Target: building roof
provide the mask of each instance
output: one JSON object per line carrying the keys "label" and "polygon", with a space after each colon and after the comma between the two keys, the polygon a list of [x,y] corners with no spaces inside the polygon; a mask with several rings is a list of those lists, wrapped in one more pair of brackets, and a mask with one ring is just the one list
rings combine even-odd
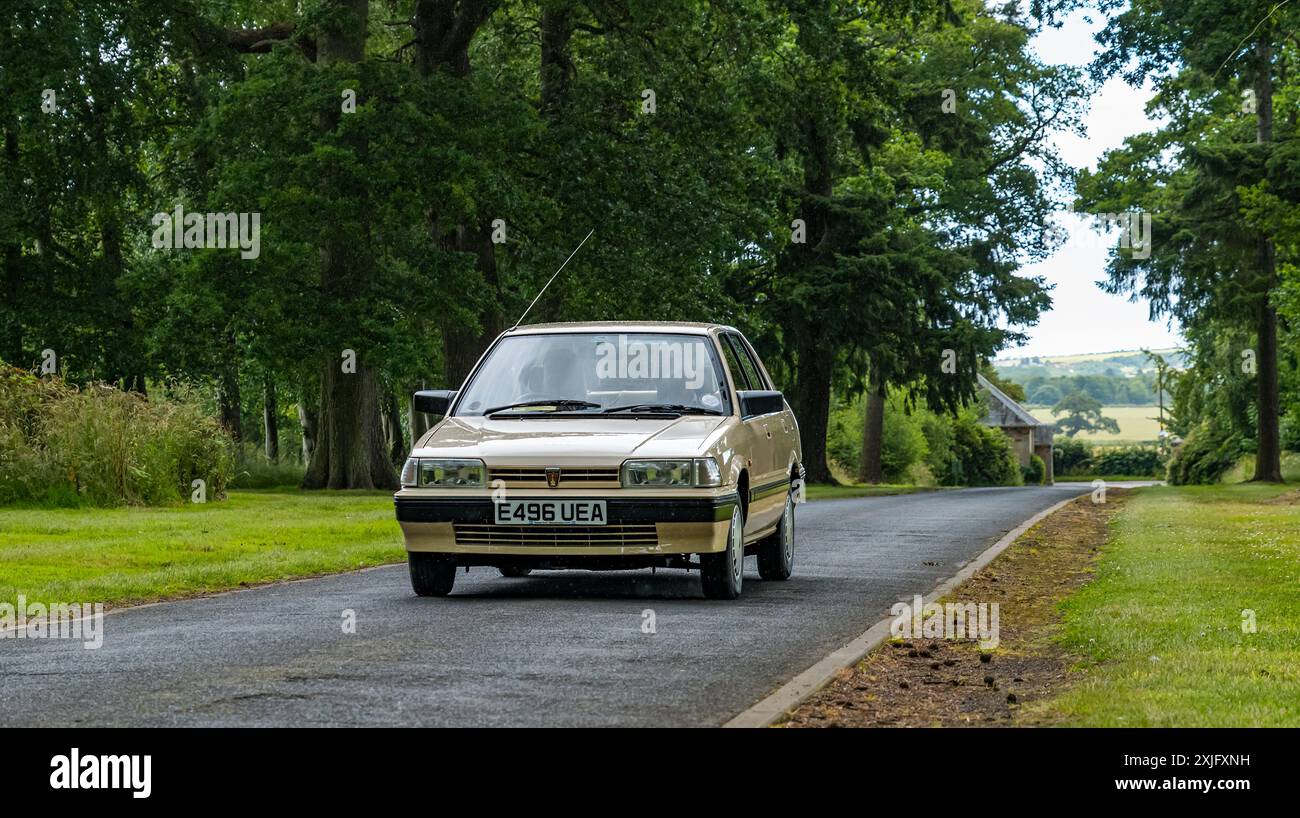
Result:
{"label": "building roof", "polygon": [[990,395],[989,410],[981,422],[987,425],[997,427],[1032,427],[1036,429],[1040,427],[1052,428],[1052,424],[1043,423],[1033,416],[1015,401],[998,388],[980,373],[977,377],[979,386]]}

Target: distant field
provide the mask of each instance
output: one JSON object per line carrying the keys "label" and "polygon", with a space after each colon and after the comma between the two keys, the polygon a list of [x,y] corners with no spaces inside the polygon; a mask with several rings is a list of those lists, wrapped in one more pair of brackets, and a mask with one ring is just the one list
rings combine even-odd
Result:
{"label": "distant field", "polygon": [[[1102,361],[1114,358],[1143,355],[1142,350],[1119,350],[1108,352],[1053,356],[1044,356],[1042,360],[1057,364],[1073,364],[1087,362]],[[1153,350],[1156,354],[1168,356],[1178,352],[1176,348]]]}
{"label": "distant field", "polygon": [[[1033,360],[1049,365],[1066,365],[1083,363],[1107,361],[1113,359],[1124,359],[1145,356],[1144,351],[1140,350],[1118,350],[1107,352],[1044,356],[1037,356]],[[1161,355],[1167,358],[1182,355],[1182,350],[1174,348],[1151,350],[1156,354]],[[1025,360],[1024,358],[1011,357],[996,360],[994,365],[1004,365]]]}
{"label": "distant field", "polygon": [[[1120,434],[1100,433],[1082,433],[1076,437],[1081,440],[1103,443],[1135,442],[1151,442],[1156,440],[1160,425],[1155,419],[1158,415],[1158,406],[1105,406],[1102,411],[1104,416],[1113,417],[1120,425]],[[1040,406],[1026,406],[1028,410],[1042,422],[1051,423],[1060,419],[1052,416],[1050,407]]]}

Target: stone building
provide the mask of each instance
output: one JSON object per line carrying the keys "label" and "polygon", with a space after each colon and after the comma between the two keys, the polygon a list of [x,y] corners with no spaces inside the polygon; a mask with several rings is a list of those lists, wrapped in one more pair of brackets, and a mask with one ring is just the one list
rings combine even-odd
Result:
{"label": "stone building", "polygon": [[988,412],[981,422],[985,425],[1000,429],[1011,441],[1017,459],[1022,467],[1028,467],[1031,455],[1036,454],[1044,461],[1046,468],[1045,484],[1054,483],[1053,466],[1053,446],[1054,424],[1040,422],[1021,406],[982,375],[978,375],[979,388],[987,395]]}

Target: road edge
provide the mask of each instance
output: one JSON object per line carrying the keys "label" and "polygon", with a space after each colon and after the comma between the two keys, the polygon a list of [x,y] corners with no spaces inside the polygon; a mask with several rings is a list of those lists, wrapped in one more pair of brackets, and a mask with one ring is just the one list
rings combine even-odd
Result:
{"label": "road edge", "polygon": [[[827,655],[767,696],[724,723],[722,728],[759,728],[769,726],[821,689],[840,671],[857,663],[889,637],[892,618],[884,617],[848,643]],[[962,567],[956,574],[939,582],[922,600],[928,603],[944,596],[991,562],[1022,535],[1039,522],[1090,491],[1083,491],[1042,510],[1009,531],[1000,539]],[[899,598],[910,602],[911,596]]]}

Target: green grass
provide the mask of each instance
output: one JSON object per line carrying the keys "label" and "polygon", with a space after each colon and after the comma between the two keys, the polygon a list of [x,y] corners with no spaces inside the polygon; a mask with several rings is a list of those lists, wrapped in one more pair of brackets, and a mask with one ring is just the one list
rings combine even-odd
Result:
{"label": "green grass", "polygon": [[[1093,443],[1128,443],[1153,442],[1158,438],[1159,425],[1156,419],[1159,413],[1158,406],[1109,405],[1102,408],[1103,416],[1114,418],[1120,426],[1120,433],[1098,432],[1083,432],[1076,436],[1077,439]],[[1038,406],[1025,407],[1040,421],[1046,423],[1052,423],[1064,416],[1053,416],[1050,407]]]}
{"label": "green grass", "polygon": [[1150,481],[1164,479],[1162,477],[1147,475],[1056,475],[1054,479],[1058,483],[1071,483],[1075,482],[1090,483],[1094,480],[1100,479],[1109,482]]}
{"label": "green grass", "polygon": [[921,491],[936,490],[932,487],[924,487],[909,485],[881,484],[876,485],[860,484],[847,485],[809,484],[806,488],[806,496],[809,501],[858,497],[906,494]]}
{"label": "green grass", "polygon": [[[215,592],[256,584],[355,569],[403,560],[404,551],[389,492],[308,492],[296,490],[232,490],[225,501],[152,508],[0,508],[0,601],[14,602],[20,592],[33,602],[101,602],[115,606]],[[809,500],[905,493],[916,489],[909,486],[809,486]]]}
{"label": "green grass", "polygon": [[0,508],[0,601],[13,602],[20,592],[30,601],[95,602],[118,605],[217,591],[253,584],[360,568],[403,559],[404,551],[389,492],[232,491],[226,501],[157,508],[80,509]]}
{"label": "green grass", "polygon": [[[1095,580],[1065,602],[1063,638],[1068,649],[1084,657],[1081,681],[1045,707],[1045,712],[1072,725],[1094,726],[1300,726],[1300,510],[1300,497],[1292,486],[1241,485],[1142,489],[1116,518],[1112,540],[1104,549]],[[1254,611],[1257,633],[1243,633],[1244,610]]]}
{"label": "green grass", "polygon": [[[1227,472],[1220,478],[1220,482],[1230,484],[1247,482],[1253,477],[1255,466],[1255,457],[1252,453],[1240,458],[1235,466]],[[1282,474],[1284,479],[1289,482],[1300,482],[1300,453],[1292,452],[1283,452],[1281,458]]]}

